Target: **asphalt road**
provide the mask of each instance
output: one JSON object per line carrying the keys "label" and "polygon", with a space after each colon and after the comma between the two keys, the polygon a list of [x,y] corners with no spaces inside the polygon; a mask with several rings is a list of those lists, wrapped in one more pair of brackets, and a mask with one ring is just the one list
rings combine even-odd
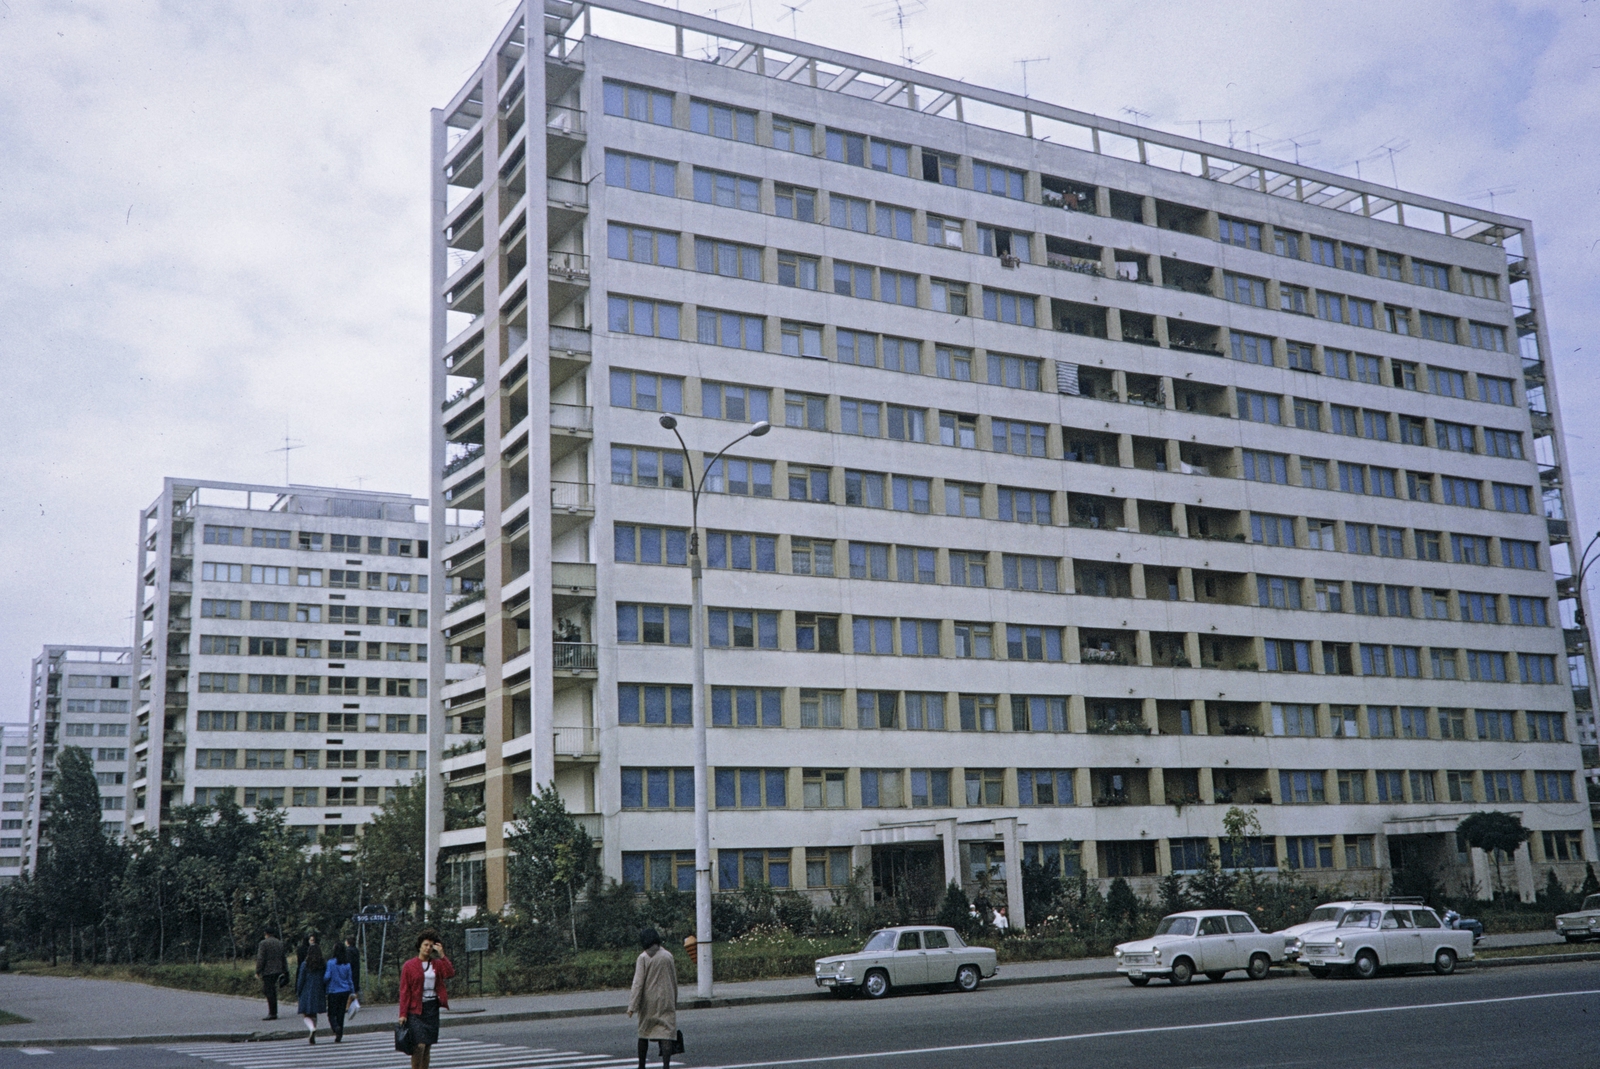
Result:
{"label": "asphalt road", "polygon": [[[1600,1066],[1600,966],[1584,963],[1462,972],[1453,976],[1385,976],[1372,981],[1311,979],[1302,972],[1277,974],[1262,982],[1233,979],[1175,989],[1159,981],[1139,990],[1117,979],[982,989],[976,993],[903,994],[878,1002],[803,1002],[688,1012],[679,1016],[690,1052],[673,1063],[692,1069],[843,1065],[910,1069],[1059,1067],[1066,1064],[1172,1069],[1193,1066],[1441,1067],[1551,1065],[1575,1069]],[[343,1046],[294,1042],[174,1047],[0,1049],[0,1068],[105,1069],[402,1069],[407,1063],[384,1034],[355,1037]],[[448,1028],[431,1069],[622,1069],[633,1060],[633,1023],[618,1015],[552,1021]]]}

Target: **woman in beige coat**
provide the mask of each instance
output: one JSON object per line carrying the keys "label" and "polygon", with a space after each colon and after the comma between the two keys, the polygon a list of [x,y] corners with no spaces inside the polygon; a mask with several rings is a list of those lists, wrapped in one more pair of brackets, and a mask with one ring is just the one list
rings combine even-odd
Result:
{"label": "woman in beige coat", "polygon": [[671,1056],[676,1052],[677,1025],[676,1021],[677,981],[674,958],[661,945],[659,936],[654,928],[646,928],[639,935],[643,951],[637,959],[628,1012],[628,1017],[639,1014],[638,1047],[639,1069],[645,1069],[649,1040],[656,1039],[664,1069],[670,1069]]}

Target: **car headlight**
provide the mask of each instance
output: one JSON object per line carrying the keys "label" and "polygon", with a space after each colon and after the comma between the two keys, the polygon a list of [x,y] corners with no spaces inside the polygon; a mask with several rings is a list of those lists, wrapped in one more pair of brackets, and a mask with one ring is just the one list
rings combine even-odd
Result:
{"label": "car headlight", "polygon": [[1335,946],[1342,951],[1344,948],[1344,942],[1342,938],[1336,937],[1334,941]]}
{"label": "car headlight", "polygon": [[1114,948],[1114,956],[1118,958],[1122,957],[1124,952],[1121,948]]}
{"label": "car headlight", "polygon": [[1161,950],[1159,947],[1154,949],[1153,954],[1154,960],[1159,961],[1161,958]]}

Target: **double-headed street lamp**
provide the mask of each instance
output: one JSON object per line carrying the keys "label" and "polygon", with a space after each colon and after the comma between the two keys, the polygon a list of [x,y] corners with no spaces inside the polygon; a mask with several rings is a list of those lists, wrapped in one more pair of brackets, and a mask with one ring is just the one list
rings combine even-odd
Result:
{"label": "double-headed street lamp", "polygon": [[700,477],[696,477],[688,448],[677,428],[677,419],[664,413],[658,421],[677,438],[684,460],[685,474],[691,494],[692,517],[688,549],[692,594],[690,637],[694,660],[693,706],[692,710],[695,752],[694,774],[697,997],[708,998],[712,995],[711,869],[708,802],[707,709],[705,690],[705,647],[703,633],[702,566],[699,547],[698,504],[705,476],[729,448],[749,437],[759,437],[768,433],[772,426],[765,420],[756,423],[720,450],[705,464]]}

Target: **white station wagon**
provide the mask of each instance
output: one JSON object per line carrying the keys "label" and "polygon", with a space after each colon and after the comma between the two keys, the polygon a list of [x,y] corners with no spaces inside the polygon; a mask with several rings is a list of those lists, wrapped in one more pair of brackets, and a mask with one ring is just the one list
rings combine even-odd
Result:
{"label": "white station wagon", "polygon": [[1114,951],[1118,972],[1124,974],[1134,986],[1145,986],[1152,977],[1164,977],[1175,985],[1187,984],[1196,972],[1204,973],[1211,981],[1221,980],[1228,971],[1243,970],[1251,980],[1265,979],[1273,960],[1282,957],[1284,937],[1260,932],[1246,913],[1226,910],[1197,910],[1172,914],[1162,919],[1152,937],[1120,944]]}
{"label": "white station wagon", "polygon": [[815,963],[815,983],[839,997],[848,997],[858,990],[874,999],[885,997],[893,987],[923,986],[953,984],[964,992],[976,990],[981,980],[997,973],[996,953],[993,949],[966,945],[954,928],[911,926],[881,929],[871,934],[860,952],[818,959]]}
{"label": "white station wagon", "polygon": [[1454,972],[1458,960],[1471,960],[1474,956],[1472,931],[1445,928],[1433,910],[1418,906],[1358,905],[1347,910],[1336,925],[1303,934],[1300,958],[1314,977],[1325,978],[1338,970],[1365,979],[1375,976],[1380,968],[1431,964],[1435,972],[1443,976]]}
{"label": "white station wagon", "polygon": [[1600,894],[1586,896],[1579,911],[1560,915],[1556,919],[1556,931],[1569,942],[1581,942],[1590,938],[1600,938]]}

